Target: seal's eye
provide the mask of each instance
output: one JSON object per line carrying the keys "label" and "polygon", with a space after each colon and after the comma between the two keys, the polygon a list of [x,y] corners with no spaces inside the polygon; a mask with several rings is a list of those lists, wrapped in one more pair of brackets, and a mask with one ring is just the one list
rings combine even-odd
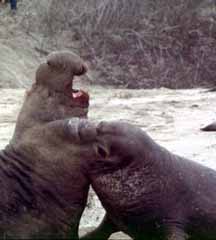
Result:
{"label": "seal's eye", "polygon": [[107,154],[105,150],[103,148],[99,147],[98,146],[97,152],[98,150],[98,154],[104,158],[105,158]]}
{"label": "seal's eye", "polygon": [[95,147],[95,150],[96,154],[103,158],[105,158],[109,157],[110,154],[108,149],[106,147],[99,144],[97,144],[93,147]]}

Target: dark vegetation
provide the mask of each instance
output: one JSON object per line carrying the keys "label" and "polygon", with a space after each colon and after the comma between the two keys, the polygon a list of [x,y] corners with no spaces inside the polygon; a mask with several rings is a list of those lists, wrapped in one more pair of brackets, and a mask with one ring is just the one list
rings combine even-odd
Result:
{"label": "dark vegetation", "polygon": [[109,84],[131,88],[154,88],[161,87],[176,88],[211,87],[216,85],[216,13],[214,1],[202,0],[101,0],[51,0],[47,1],[31,1],[28,8],[23,15],[21,23],[27,33],[39,39],[38,48],[42,53],[61,48],[68,48],[76,51],[86,59],[95,73],[93,79],[94,83],[103,84]]}

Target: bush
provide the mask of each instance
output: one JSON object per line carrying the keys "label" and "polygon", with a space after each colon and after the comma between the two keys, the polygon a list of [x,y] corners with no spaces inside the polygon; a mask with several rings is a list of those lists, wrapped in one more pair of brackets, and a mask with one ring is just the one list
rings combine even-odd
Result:
{"label": "bush", "polygon": [[97,83],[103,83],[124,86],[130,88],[153,88],[158,87],[181,88],[189,88],[203,86],[211,86],[215,85],[216,74],[214,70],[215,62],[216,28],[214,14],[202,16],[203,10],[211,9],[212,5],[209,1],[204,2],[200,0],[189,0],[185,1],[181,0],[107,0],[76,0],[72,1],[68,0],[61,1],[57,0],[51,0],[47,11],[43,13],[40,10],[39,25],[39,30],[43,37],[43,46],[55,49],[64,47],[73,48],[81,53],[91,64],[93,69],[99,72],[98,76],[94,81]]}

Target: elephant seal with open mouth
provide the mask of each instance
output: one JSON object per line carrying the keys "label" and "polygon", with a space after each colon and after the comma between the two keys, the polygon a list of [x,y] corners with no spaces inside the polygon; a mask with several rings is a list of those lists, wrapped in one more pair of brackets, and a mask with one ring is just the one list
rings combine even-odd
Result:
{"label": "elephant seal with open mouth", "polygon": [[87,71],[87,67],[80,57],[70,52],[62,51],[64,52],[56,52],[49,55],[46,62],[41,64],[37,70],[35,83],[27,94],[21,110],[18,117],[14,134],[10,142],[6,148],[0,152],[0,239],[48,239],[52,238],[57,239],[70,237],[73,239],[78,238],[78,226],[81,215],[86,204],[87,196],[89,187],[89,183],[81,170],[79,162],[80,156],[79,145],[71,146],[72,139],[61,132],[58,128],[59,120],[64,118],[81,117],[86,118],[87,116],[89,101],[89,96],[87,92],[73,89],[73,77],[82,75]]}
{"label": "elephant seal with open mouth", "polygon": [[79,143],[81,148],[88,147],[90,157],[81,159],[83,171],[90,181],[101,202],[107,213],[103,222],[95,231],[87,235],[82,239],[107,239],[113,233],[117,231],[122,231],[135,239],[170,240],[184,240],[188,239],[199,240],[211,240],[216,239],[216,171],[192,161],[183,158],[173,154],[153,141],[144,131],[139,128],[129,124],[120,122],[103,122],[99,124],[94,124],[85,119],[66,123],[69,135]]}

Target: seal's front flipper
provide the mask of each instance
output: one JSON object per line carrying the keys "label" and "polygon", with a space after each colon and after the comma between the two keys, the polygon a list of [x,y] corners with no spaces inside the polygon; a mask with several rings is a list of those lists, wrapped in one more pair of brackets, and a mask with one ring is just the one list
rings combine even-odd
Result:
{"label": "seal's front flipper", "polygon": [[170,240],[186,240],[188,239],[188,235],[185,233],[184,229],[179,226],[169,226],[167,229],[167,238],[165,239]]}

